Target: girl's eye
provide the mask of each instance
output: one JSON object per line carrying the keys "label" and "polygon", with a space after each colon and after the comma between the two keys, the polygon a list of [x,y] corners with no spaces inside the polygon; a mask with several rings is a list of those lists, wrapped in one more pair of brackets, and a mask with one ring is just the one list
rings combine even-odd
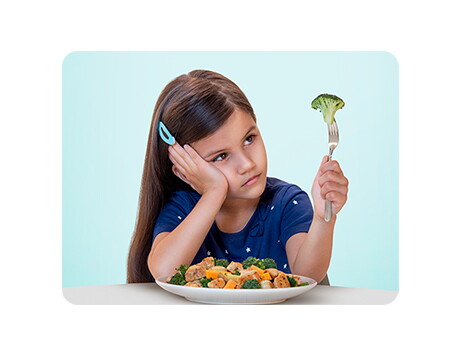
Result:
{"label": "girl's eye", "polygon": [[244,143],[244,145],[247,145],[252,143],[255,139],[255,135],[251,135],[247,137]]}
{"label": "girl's eye", "polygon": [[[223,161],[228,158],[228,153],[221,153],[213,159],[212,158],[212,162]],[[253,143],[255,139],[256,135],[252,134],[247,137],[244,142],[244,145],[249,145]]]}
{"label": "girl's eye", "polygon": [[221,153],[223,154],[220,154],[211,161],[215,162],[218,161],[222,161],[226,159],[227,155],[226,153]]}

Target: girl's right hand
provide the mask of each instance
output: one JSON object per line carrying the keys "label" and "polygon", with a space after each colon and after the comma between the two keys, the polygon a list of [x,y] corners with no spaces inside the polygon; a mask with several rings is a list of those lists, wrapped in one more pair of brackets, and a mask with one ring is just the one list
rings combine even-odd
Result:
{"label": "girl's right hand", "polygon": [[226,196],[228,189],[228,181],[222,172],[211,164],[203,159],[192,147],[187,144],[185,144],[183,148],[177,141],[175,144],[169,147],[169,157],[173,164],[172,168],[175,175],[179,177],[183,181],[191,186],[197,192],[202,195],[210,191],[219,191]]}

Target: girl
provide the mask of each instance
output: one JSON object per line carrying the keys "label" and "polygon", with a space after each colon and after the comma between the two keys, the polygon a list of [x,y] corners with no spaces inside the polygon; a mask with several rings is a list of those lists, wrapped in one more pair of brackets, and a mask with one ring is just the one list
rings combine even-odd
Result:
{"label": "girl", "polygon": [[[327,155],[323,159],[312,186],[313,208],[307,194],[298,187],[267,176],[267,157],[261,134],[257,126],[254,112],[244,93],[230,80],[216,72],[197,70],[176,78],[167,85],[160,95],[154,110],[144,165],[136,227],[131,244],[128,261],[128,283],[149,282],[159,277],[172,274],[180,264],[195,264],[208,256],[240,262],[250,256],[261,258],[273,258],[282,271],[310,277],[319,282],[325,277],[331,259],[333,231],[337,215],[347,200],[348,182],[336,160],[327,162]],[[175,138],[175,143],[163,141],[158,130],[160,124],[165,126]],[[332,202],[333,218],[327,224],[324,220],[325,199]]]}

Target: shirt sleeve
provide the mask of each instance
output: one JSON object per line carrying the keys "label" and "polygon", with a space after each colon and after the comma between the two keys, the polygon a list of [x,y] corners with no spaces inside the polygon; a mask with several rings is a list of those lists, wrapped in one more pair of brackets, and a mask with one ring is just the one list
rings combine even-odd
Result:
{"label": "shirt sleeve", "polygon": [[288,239],[295,234],[301,232],[308,233],[313,217],[313,208],[311,202],[307,193],[302,190],[297,186],[293,185],[287,191],[284,197],[285,202],[281,220],[281,240],[284,246],[285,246]]}
{"label": "shirt sleeve", "polygon": [[178,192],[173,195],[168,201],[163,208],[160,213],[153,228],[153,241],[157,235],[163,232],[172,232],[186,217],[190,213],[193,208],[195,204],[192,199],[188,196],[186,192]]}

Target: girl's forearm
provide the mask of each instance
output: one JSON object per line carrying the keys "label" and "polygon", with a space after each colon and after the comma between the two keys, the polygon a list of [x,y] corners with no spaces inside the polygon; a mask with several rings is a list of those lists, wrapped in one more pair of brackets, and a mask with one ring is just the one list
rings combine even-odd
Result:
{"label": "girl's forearm", "polygon": [[292,273],[306,276],[314,279],[319,282],[325,277],[330,263],[332,253],[333,237],[334,226],[336,221],[336,215],[334,215],[332,219],[328,223],[319,218],[314,218],[307,235],[303,243],[300,247],[292,269]]}
{"label": "girl's forearm", "polygon": [[169,275],[175,272],[175,268],[182,264],[190,264],[196,255],[214,221],[219,210],[225,199],[226,194],[217,190],[214,190],[202,195],[200,199],[194,208],[186,218],[171,232],[166,235],[158,244],[154,244],[148,260],[148,265],[152,274],[155,278],[166,275]]}

